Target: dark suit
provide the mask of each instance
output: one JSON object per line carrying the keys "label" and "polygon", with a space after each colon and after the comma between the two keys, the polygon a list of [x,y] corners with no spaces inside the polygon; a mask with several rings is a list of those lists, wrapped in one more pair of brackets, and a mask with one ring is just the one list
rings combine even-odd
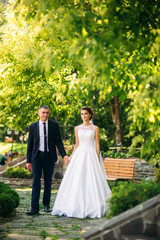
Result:
{"label": "dark suit", "polygon": [[44,179],[44,185],[43,204],[49,206],[50,200],[51,191],[52,175],[54,167],[54,165],[57,160],[56,145],[62,157],[64,157],[66,154],[61,138],[60,132],[59,130],[59,126],[57,122],[50,120],[48,120],[48,144],[49,152],[46,154],[39,151],[40,140],[39,133],[39,121],[38,121],[34,123],[29,126],[29,134],[27,152],[27,163],[32,163],[33,177],[32,194],[32,198],[31,207],[35,209],[39,210],[39,199],[40,195],[41,183],[40,178],[41,180],[42,171],[43,169]]}

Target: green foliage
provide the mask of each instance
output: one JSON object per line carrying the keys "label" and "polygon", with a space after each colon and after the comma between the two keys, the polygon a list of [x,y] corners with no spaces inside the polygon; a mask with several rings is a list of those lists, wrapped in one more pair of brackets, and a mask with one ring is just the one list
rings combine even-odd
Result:
{"label": "green foliage", "polygon": [[109,148],[108,144],[108,140],[106,136],[104,135],[100,135],[100,147],[101,151],[107,151]]}
{"label": "green foliage", "polygon": [[158,148],[157,151],[158,153],[157,154],[153,154],[153,150],[150,155],[147,155],[147,152],[146,155],[148,159],[149,159],[151,164],[156,167],[159,167],[160,165],[160,153],[158,152]]}
{"label": "green foliage", "polygon": [[9,185],[2,182],[0,182],[0,192],[2,192],[8,189],[10,189],[10,186]]}
{"label": "green foliage", "polygon": [[53,234],[51,239],[53,240],[57,240],[59,238],[55,235],[54,236]]}
{"label": "green foliage", "polygon": [[19,167],[8,167],[5,173],[5,176],[12,178],[31,178],[31,174],[30,171],[29,171],[24,168],[22,168],[18,166]]}
{"label": "green foliage", "polygon": [[114,188],[119,186],[125,183],[127,184],[128,182],[128,184],[133,183],[133,180],[122,179],[118,179],[114,181],[108,181],[108,183],[111,189],[111,191],[114,191]]}
{"label": "green foliage", "polygon": [[115,216],[149,199],[158,194],[159,194],[160,190],[160,183],[156,183],[152,181],[148,182],[144,182],[144,181],[138,184],[131,182],[121,182],[118,186],[112,187],[112,196],[110,200],[109,199],[110,206],[110,210],[108,214],[107,213],[107,218]]}
{"label": "green foliage", "polygon": [[61,225],[56,222],[52,222],[53,227],[60,230],[62,227]]}
{"label": "green foliage", "polygon": [[122,159],[128,158],[132,156],[132,157],[135,155],[131,155],[126,152],[128,151],[119,151],[119,152],[115,150],[109,150],[107,151],[102,151],[102,155],[103,157],[118,158],[124,158]]}
{"label": "green foliage", "polygon": [[15,191],[8,186],[8,185],[3,183],[2,181],[0,184],[0,216],[2,217],[6,217],[11,214],[13,210],[19,206],[19,200],[20,202],[19,196],[16,191]]}
{"label": "green foliage", "polygon": [[40,237],[42,237],[42,239],[46,239],[46,237],[51,236],[44,230],[40,232]]}
{"label": "green foliage", "polygon": [[80,230],[80,226],[77,224],[73,224],[71,227],[72,232],[73,231],[77,231]]}
{"label": "green foliage", "polygon": [[[131,150],[139,145],[141,149],[141,156],[149,159],[153,157],[156,163],[156,157],[159,153],[160,145],[159,133],[160,129],[159,123],[160,118],[159,65],[160,42],[159,38],[160,14],[160,6],[159,1],[134,0],[120,1],[115,0],[109,1],[95,1],[91,0],[79,1],[75,0],[69,1],[38,1],[30,0],[20,1],[11,1],[7,6],[0,25],[0,57],[0,103],[0,121],[13,129],[23,129],[32,122],[38,119],[37,110],[42,103],[48,104],[51,108],[51,118],[61,119],[63,123],[75,126],[81,122],[79,111],[82,105],[92,106],[95,113],[94,123],[101,127],[104,127],[109,141],[113,143],[115,129],[109,108],[109,103],[114,96],[120,98],[122,126],[124,133],[124,143],[128,145],[132,142]],[[66,135],[71,136],[73,131],[69,130]],[[127,134],[129,138],[127,143]]]}
{"label": "green foliage", "polygon": [[135,149],[131,151],[133,152],[129,152],[129,151],[126,147],[126,149],[119,151],[115,150],[117,149],[113,150],[103,151],[101,152],[103,157],[119,158],[123,158],[124,159],[133,157],[136,158],[140,158],[140,151],[139,149]]}
{"label": "green foliage", "polygon": [[127,158],[128,154],[127,156],[127,153],[120,151],[119,152],[112,150],[113,151],[109,151],[105,152],[105,157],[108,156],[106,157],[117,158]]}
{"label": "green foliage", "polygon": [[155,181],[156,183],[160,183],[160,168],[157,168],[156,171]]}
{"label": "green foliage", "polygon": [[[133,106],[130,112],[130,117],[129,117],[132,122],[130,126],[130,132],[129,136],[134,136],[131,147],[130,146],[130,151],[132,154],[132,150],[136,147],[140,147],[141,158],[145,158],[147,160],[152,160],[153,163],[159,162],[160,136],[159,137],[160,126],[159,122],[160,118],[160,113],[159,109],[160,105],[160,84],[159,77],[160,65],[158,62],[155,66],[152,62],[149,71],[147,68],[146,71],[150,72],[147,74],[151,77],[146,78],[146,73],[142,76],[143,82],[139,86],[138,90],[134,91],[130,97],[132,98],[133,102],[132,104]],[[135,136],[135,132],[136,134],[138,136]]]}

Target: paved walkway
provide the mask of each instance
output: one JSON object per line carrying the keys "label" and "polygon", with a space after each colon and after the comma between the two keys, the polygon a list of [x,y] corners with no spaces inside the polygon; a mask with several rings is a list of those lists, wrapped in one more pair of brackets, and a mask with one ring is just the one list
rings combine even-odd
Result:
{"label": "paved walkway", "polygon": [[[103,221],[103,219],[81,219],[62,217],[53,216],[43,211],[43,205],[41,203],[40,205],[40,215],[34,216],[29,216],[24,213],[30,209],[31,188],[28,189],[16,189],[20,197],[20,204],[16,211],[11,218],[3,220],[0,226],[0,239],[8,240],[12,239],[17,240],[40,240],[44,239],[49,240],[64,239],[77,240],[81,239],[82,229],[86,229],[92,224]],[[57,191],[58,190],[53,190],[51,198],[51,205],[52,207]],[[40,204],[42,200],[42,192],[41,194],[41,199]]]}

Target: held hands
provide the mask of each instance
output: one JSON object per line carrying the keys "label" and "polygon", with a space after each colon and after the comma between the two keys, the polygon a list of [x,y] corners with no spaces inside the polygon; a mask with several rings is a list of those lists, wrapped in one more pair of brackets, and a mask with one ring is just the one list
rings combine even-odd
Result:
{"label": "held hands", "polygon": [[66,164],[68,164],[70,161],[69,157],[66,155],[67,156],[63,156],[65,157],[63,158]]}

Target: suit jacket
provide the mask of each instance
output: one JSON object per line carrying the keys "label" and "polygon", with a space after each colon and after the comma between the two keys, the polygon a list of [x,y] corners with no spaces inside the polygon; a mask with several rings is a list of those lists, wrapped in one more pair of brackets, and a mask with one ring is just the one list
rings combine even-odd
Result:
{"label": "suit jacket", "polygon": [[[54,121],[50,120],[48,120],[48,140],[49,156],[50,160],[56,162],[57,160],[56,146],[57,146],[60,153],[63,158],[66,154],[61,138],[61,136],[58,123]],[[39,130],[39,121],[37,121],[29,126],[29,134],[27,150],[27,163],[32,163],[35,159],[38,153],[40,143]]]}

